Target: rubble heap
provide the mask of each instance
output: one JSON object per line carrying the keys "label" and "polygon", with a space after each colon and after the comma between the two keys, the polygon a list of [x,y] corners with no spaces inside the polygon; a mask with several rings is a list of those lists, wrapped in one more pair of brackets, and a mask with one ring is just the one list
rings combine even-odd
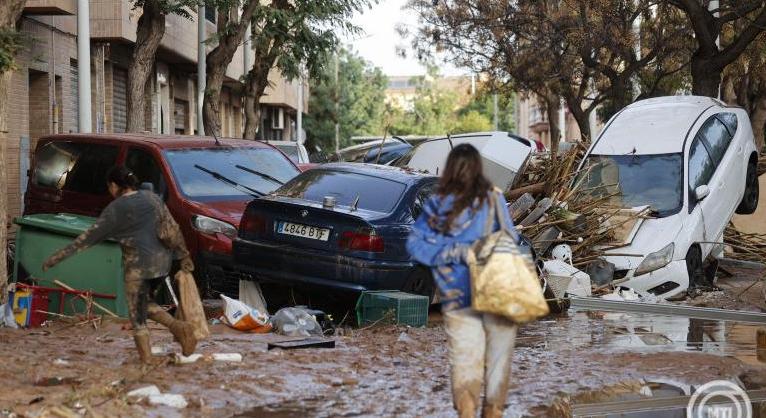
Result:
{"label": "rubble heap", "polygon": [[766,258],[766,235],[762,234],[744,233],[737,230],[734,225],[730,223],[725,230],[724,235],[724,242],[726,245],[726,254],[731,258],[746,261],[750,261],[762,263]]}
{"label": "rubble heap", "polygon": [[[623,246],[624,237],[632,230],[638,219],[648,216],[646,212],[627,210],[611,204],[614,195],[591,193],[583,187],[583,181],[576,178],[580,173],[578,168],[586,150],[585,145],[577,144],[559,158],[541,157],[531,163],[514,188],[508,194],[509,210],[518,230],[532,241],[538,256],[546,258],[553,245],[565,243],[572,248],[573,261],[576,267],[583,268],[603,255],[605,251]],[[584,166],[581,172],[585,172],[590,169]]]}

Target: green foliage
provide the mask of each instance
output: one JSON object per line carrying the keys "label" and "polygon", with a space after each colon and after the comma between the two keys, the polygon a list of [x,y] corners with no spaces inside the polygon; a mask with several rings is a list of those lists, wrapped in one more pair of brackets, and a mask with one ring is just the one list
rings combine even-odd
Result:
{"label": "green foliage", "polygon": [[[460,107],[458,98],[456,94],[438,86],[434,81],[439,77],[437,71],[430,69],[428,78],[423,77],[419,78],[420,83],[416,89],[415,96],[409,108],[392,111],[390,115],[392,133],[396,135],[424,135],[428,136],[474,132],[489,131],[493,129],[494,108],[493,95],[486,91],[481,91],[464,106]],[[513,131],[514,127],[513,112],[513,96],[500,94],[498,98],[498,130]]]}
{"label": "green foliage", "polygon": [[453,133],[463,133],[489,131],[492,130],[492,123],[489,118],[475,110],[470,110],[459,117],[457,124],[453,130]]}
{"label": "green foliage", "polygon": [[[492,122],[494,118],[494,101],[492,92],[485,90],[481,90],[473,100],[460,110],[459,114],[462,116],[473,111],[477,112],[491,123],[489,129],[492,129]],[[513,132],[515,130],[514,107],[514,97],[513,93],[507,94],[498,93],[498,130],[501,131]],[[472,130],[475,132],[480,130]]]}
{"label": "green foliage", "polygon": [[418,77],[419,83],[416,89],[414,98],[408,108],[402,111],[392,113],[391,132],[396,135],[439,135],[451,132],[455,124],[455,115],[458,106],[457,97],[454,93],[440,88],[432,81],[423,77]]}
{"label": "green foliage", "polygon": [[370,6],[371,0],[314,0],[310,1],[281,2],[275,1],[268,5],[262,5],[256,9],[253,19],[253,44],[257,46],[270,44],[277,54],[276,66],[282,74],[291,79],[299,76],[303,65],[311,78],[320,78],[328,63],[328,55],[340,48],[338,34],[343,33],[354,35],[360,32],[359,28],[349,22],[354,14]]}
{"label": "green foliage", "polygon": [[[385,91],[388,81],[379,68],[374,67],[352,51],[341,50],[338,60],[338,82],[335,81],[335,66],[334,61],[324,67],[323,72],[312,82],[308,116],[303,120],[308,139],[324,149],[334,149],[335,127],[336,119],[339,123],[341,147],[348,145],[351,137],[361,135],[383,135],[385,127],[384,118],[386,113],[385,100]],[[336,115],[336,93],[338,100],[338,111]]]}
{"label": "green foliage", "polygon": [[12,28],[10,29],[0,29],[0,74],[5,72],[14,68],[14,59],[16,52],[22,48],[22,36]]}

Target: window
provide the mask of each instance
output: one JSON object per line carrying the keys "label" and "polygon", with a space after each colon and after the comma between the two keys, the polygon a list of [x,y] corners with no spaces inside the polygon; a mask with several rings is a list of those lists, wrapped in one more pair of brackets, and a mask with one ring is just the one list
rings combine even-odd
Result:
{"label": "window", "polygon": [[252,190],[265,194],[269,193],[299,174],[298,169],[283,155],[272,148],[218,147],[203,149],[181,149],[164,151],[165,158],[172,170],[176,182],[185,196],[198,200],[232,200],[251,198],[250,194],[258,194]]}
{"label": "window", "polygon": [[698,136],[691,145],[689,160],[689,200],[690,204],[689,209],[691,211],[695,205],[694,192],[699,186],[708,184],[715,170],[715,165],[703,143]]}
{"label": "window", "polygon": [[215,23],[216,23],[216,11],[215,7],[209,5],[205,7],[205,19],[210,22]]}
{"label": "window", "polygon": [[590,155],[586,162],[587,169],[582,172],[585,178],[578,179],[575,183],[580,185],[581,193],[597,198],[604,198],[617,207],[630,208],[649,205],[658,217],[666,217],[679,212],[683,205],[683,184],[682,167],[683,155],[679,153],[667,154],[637,155]]}
{"label": "window", "polygon": [[323,202],[324,197],[329,196],[334,197],[338,206],[350,207],[358,197],[358,208],[383,213],[390,213],[399,201],[406,188],[405,184],[391,180],[359,173],[332,170],[314,169],[303,173],[276,191],[275,195],[307,200],[315,202]]}
{"label": "window", "polygon": [[721,113],[716,115],[718,119],[726,125],[728,131],[731,136],[734,137],[736,133],[738,125],[738,119],[734,113]]}
{"label": "window", "polygon": [[704,123],[696,137],[701,139],[705,146],[716,167],[720,164],[732,138],[727,128],[717,117],[713,116]]}
{"label": "window", "polygon": [[93,194],[103,194],[107,193],[106,176],[108,170],[115,165],[119,148],[111,145],[64,142],[52,142],[43,146],[36,154],[34,181],[36,185],[44,187],[52,187],[69,191]]}
{"label": "window", "polygon": [[422,212],[424,206],[427,201],[433,194],[436,190],[436,183],[432,183],[424,186],[420,189],[416,195],[415,200],[412,207],[412,213],[413,219],[417,219]]}
{"label": "window", "polygon": [[126,167],[132,171],[138,178],[140,183],[151,183],[153,187],[154,192],[160,195],[164,196],[166,191],[166,184],[163,177],[161,168],[157,163],[154,157],[149,153],[143,150],[135,148],[131,148],[128,152],[125,163]]}
{"label": "window", "polygon": [[295,145],[289,144],[291,145],[274,145],[295,163],[299,163],[299,152],[297,144]]}

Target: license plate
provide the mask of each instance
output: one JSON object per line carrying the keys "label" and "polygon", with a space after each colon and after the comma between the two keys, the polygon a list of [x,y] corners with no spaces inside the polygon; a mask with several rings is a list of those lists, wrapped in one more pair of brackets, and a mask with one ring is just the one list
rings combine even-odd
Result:
{"label": "license plate", "polygon": [[323,241],[327,241],[329,239],[330,229],[325,228],[321,228],[305,225],[288,222],[278,222],[277,233],[294,236]]}

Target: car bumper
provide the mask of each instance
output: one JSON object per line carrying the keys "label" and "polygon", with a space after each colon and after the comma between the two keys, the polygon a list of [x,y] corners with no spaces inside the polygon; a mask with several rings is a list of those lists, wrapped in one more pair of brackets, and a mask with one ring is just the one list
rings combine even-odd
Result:
{"label": "car bumper", "polygon": [[675,260],[664,267],[649,273],[629,278],[616,284],[633,289],[641,293],[650,293],[662,298],[667,298],[675,296],[687,290],[689,283],[689,279],[685,260]]}
{"label": "car bumper", "polygon": [[208,296],[217,296],[219,294],[223,294],[234,297],[239,294],[239,280],[252,280],[252,277],[241,271],[235,267],[231,254],[223,254],[211,252],[201,252],[196,259],[195,268],[200,287]]}
{"label": "car bumper", "polygon": [[283,284],[298,285],[306,285],[339,290],[356,291],[387,289],[402,289],[416,266],[414,262],[370,260],[336,254],[329,254],[321,251],[240,240],[235,240],[233,252],[237,270],[257,281],[269,281]]}

